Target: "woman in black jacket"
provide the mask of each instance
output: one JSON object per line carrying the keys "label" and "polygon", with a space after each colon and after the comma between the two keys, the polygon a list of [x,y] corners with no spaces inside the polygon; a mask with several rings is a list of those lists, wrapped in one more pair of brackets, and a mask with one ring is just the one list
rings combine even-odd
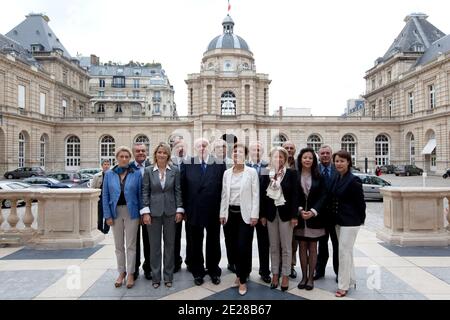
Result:
{"label": "woman in black jacket", "polygon": [[318,167],[318,161],[313,148],[303,148],[297,158],[298,178],[297,187],[299,191],[298,204],[298,209],[300,214],[298,227],[294,231],[295,238],[300,242],[300,249],[299,254],[302,272],[302,279],[298,285],[299,289],[313,290],[314,286],[314,272],[317,262],[317,243],[319,239],[325,235],[324,220],[322,209],[325,203],[327,195],[324,181],[320,174]]}
{"label": "woman in black jacket", "polygon": [[336,224],[336,229],[339,242],[339,260],[338,289],[336,293],[336,297],[345,297],[350,286],[356,286],[356,280],[353,257],[353,249],[360,226],[364,224],[366,213],[365,214],[366,207],[361,180],[351,173],[352,162],[350,153],[344,150],[341,150],[333,155],[333,161],[338,174],[331,190],[331,194],[333,198],[335,207],[334,208]]}
{"label": "woman in black jacket", "polygon": [[[280,264],[282,276],[281,287],[282,291],[286,291],[289,286],[289,276],[291,272],[293,228],[297,225],[298,221],[297,179],[296,171],[286,167],[287,164],[288,154],[284,148],[276,147],[270,152],[270,162],[269,175],[262,176],[261,185],[261,200],[260,211],[261,223],[268,226],[271,257],[271,267],[273,276],[271,285],[271,289],[277,288],[279,283]],[[280,247],[281,249],[281,265],[280,262]]]}

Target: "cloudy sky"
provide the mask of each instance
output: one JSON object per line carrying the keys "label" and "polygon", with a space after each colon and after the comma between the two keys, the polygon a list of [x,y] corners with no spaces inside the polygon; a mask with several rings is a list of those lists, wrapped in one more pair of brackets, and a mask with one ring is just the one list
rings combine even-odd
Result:
{"label": "cloudy sky", "polygon": [[[364,72],[372,67],[376,58],[383,55],[403,27],[405,16],[413,12],[427,13],[430,22],[448,35],[450,28],[450,2],[443,0],[329,0],[308,1],[275,0],[231,0],[231,15],[235,22],[235,32],[246,40],[256,60],[257,72],[268,73],[272,81],[270,92],[270,106],[273,111],[280,106],[311,108],[313,115],[340,115],[344,111],[347,99],[359,97],[365,91]],[[227,12],[227,0],[68,0],[64,1],[38,0],[15,0],[0,11],[0,33],[5,34],[24,19],[26,14],[42,12],[50,16],[50,26],[72,56],[97,54],[104,63],[110,60],[125,63],[131,60],[143,62],[161,62],[176,90],[175,97],[180,115],[186,115],[187,90],[184,81],[189,73],[199,73],[201,58],[210,40],[222,33],[221,23]]]}

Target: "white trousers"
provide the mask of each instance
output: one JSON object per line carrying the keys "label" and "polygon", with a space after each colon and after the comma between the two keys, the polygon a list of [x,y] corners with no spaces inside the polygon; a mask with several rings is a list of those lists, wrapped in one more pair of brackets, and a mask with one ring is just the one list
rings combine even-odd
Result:
{"label": "white trousers", "polygon": [[338,283],[338,289],[343,290],[348,290],[350,286],[355,285],[356,283],[356,276],[355,272],[353,252],[354,246],[360,226],[354,227],[346,227],[337,225],[336,229],[339,245],[339,260]]}

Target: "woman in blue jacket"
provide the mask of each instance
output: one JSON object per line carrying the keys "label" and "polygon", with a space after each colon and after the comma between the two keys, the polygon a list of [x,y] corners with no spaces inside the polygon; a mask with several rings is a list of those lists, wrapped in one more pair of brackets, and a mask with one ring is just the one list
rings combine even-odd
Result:
{"label": "woman in blue jacket", "polygon": [[141,191],[142,177],[140,171],[135,169],[129,165],[131,157],[131,150],[126,147],[118,147],[116,151],[116,159],[118,164],[106,173],[104,179],[102,192],[103,198],[104,217],[108,225],[111,226],[113,232],[119,275],[115,283],[116,288],[121,287],[128,273],[126,284],[128,290],[134,286],[134,279],[133,274],[135,269],[137,233],[140,220],[140,215],[139,211],[142,205]]}

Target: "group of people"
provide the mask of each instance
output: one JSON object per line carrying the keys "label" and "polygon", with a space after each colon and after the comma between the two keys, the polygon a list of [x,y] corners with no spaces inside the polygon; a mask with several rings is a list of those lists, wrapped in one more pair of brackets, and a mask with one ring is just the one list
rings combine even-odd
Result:
{"label": "group of people", "polygon": [[[102,189],[100,205],[104,219],[99,214],[99,229],[105,231],[104,221],[113,231],[119,275],[115,283],[117,288],[126,283],[127,288],[132,288],[139,274],[141,227],[145,260],[143,267],[145,277],[151,281],[155,289],[160,287],[162,278],[166,287],[173,287],[173,274],[182,268],[181,243],[182,221],[185,221],[186,243],[185,265],[192,274],[196,285],[202,285],[207,274],[215,285],[219,285],[222,271],[219,265],[221,258],[220,229],[223,225],[229,269],[237,275],[232,286],[237,288],[240,295],[247,294],[247,283],[252,267],[252,247],[254,232],[256,228],[259,258],[259,276],[274,289],[279,286],[283,292],[289,289],[289,277],[295,278],[296,255],[298,251],[302,277],[297,288],[309,290],[314,289],[314,281],[324,276],[328,258],[328,238],[333,244],[333,266],[338,284],[337,297],[343,297],[356,282],[353,261],[353,249],[358,231],[365,219],[365,205],[361,181],[351,173],[352,157],[345,149],[332,154],[332,149],[324,144],[317,153],[311,148],[303,148],[296,157],[295,145],[289,141],[271,150],[267,162],[263,160],[264,148],[258,141],[247,146],[240,143],[235,143],[228,159],[225,140],[216,141],[211,148],[207,139],[201,138],[194,142],[195,155],[190,157],[186,153],[187,147],[183,139],[174,140],[173,148],[162,142],[153,151],[153,164],[148,163],[145,144],[135,144],[132,151],[125,146],[116,149],[116,165],[110,168],[102,164],[104,170],[95,179],[100,180],[93,187]],[[204,252],[203,247],[205,230],[206,234],[206,247]]]}

